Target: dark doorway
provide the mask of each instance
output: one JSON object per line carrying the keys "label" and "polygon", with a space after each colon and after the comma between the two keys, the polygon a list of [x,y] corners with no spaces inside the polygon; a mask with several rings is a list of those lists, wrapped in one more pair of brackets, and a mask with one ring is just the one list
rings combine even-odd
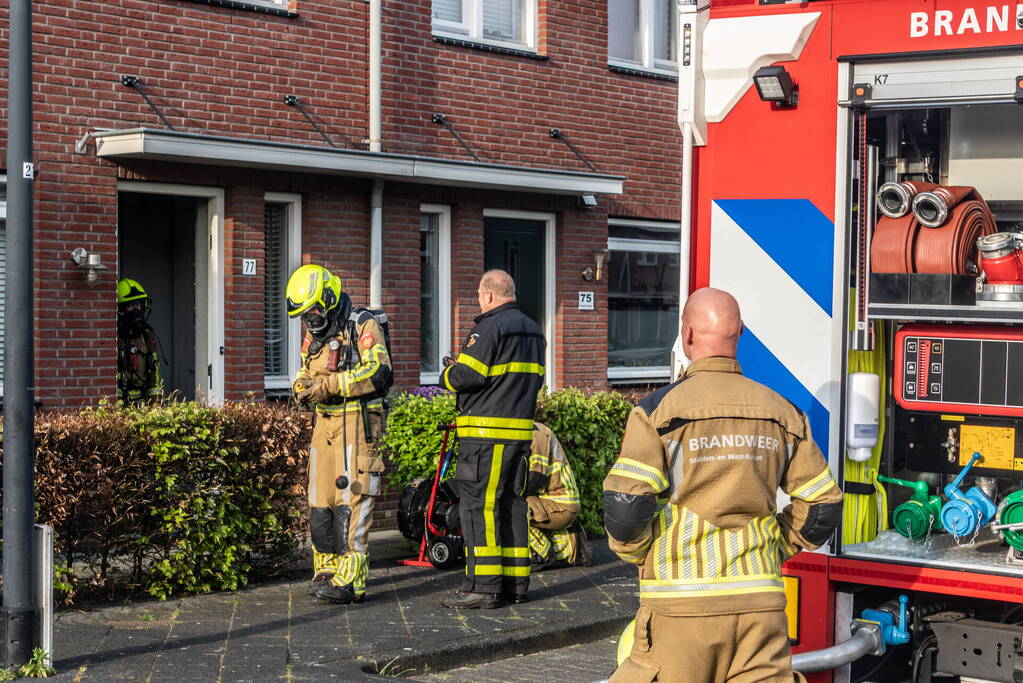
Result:
{"label": "dark doorway", "polygon": [[119,194],[118,232],[119,238],[119,276],[134,279],[143,286],[151,298],[152,310],[149,321],[158,336],[161,353],[161,370],[165,394],[176,392],[186,400],[196,399],[196,388],[200,380],[206,385],[205,379],[196,376],[196,337],[197,283],[196,246],[200,199],[182,196],[123,192]]}
{"label": "dark doorway", "polygon": [[509,272],[515,281],[518,301],[520,309],[545,329],[545,221],[494,217],[486,217],[485,222],[484,269],[500,268]]}

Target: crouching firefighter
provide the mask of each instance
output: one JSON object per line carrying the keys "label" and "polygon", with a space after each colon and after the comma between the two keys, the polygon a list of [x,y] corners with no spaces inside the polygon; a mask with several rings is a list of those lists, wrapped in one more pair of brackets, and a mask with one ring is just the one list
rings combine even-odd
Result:
{"label": "crouching firefighter", "polygon": [[[629,415],[620,454],[604,481],[604,513],[610,548],[623,559],[639,567],[640,605],[634,624],[634,640],[610,683],[719,683],[739,681],[793,682],[781,564],[801,549],[815,549],[829,539],[841,515],[842,493],[812,437],[807,416],[778,393],[743,376],[735,356],[743,326],[737,301],[724,291],[704,287],[689,296],[682,315],[681,336],[684,353],[692,361],[681,380],[647,395]],[[780,512],[775,508],[778,488],[790,496],[791,502]]]}
{"label": "crouching firefighter", "polygon": [[150,297],[139,282],[123,277],[117,284],[118,322],[118,362],[117,395],[119,402],[127,404],[155,400],[163,396],[163,383],[161,379],[157,334],[148,322],[151,306]]}
{"label": "crouching firefighter", "polygon": [[383,419],[383,397],[393,381],[385,331],[371,310],[355,309],[339,278],[321,266],[308,264],[297,269],[289,280],[286,292],[289,317],[301,317],[307,331],[302,344],[302,365],[291,387],[297,403],[314,408],[316,415],[310,448],[308,497],[315,572],[309,594],[326,601],[339,604],[363,602],[368,574],[368,537],[375,497],[379,494],[384,465],[376,450]]}
{"label": "crouching firefighter", "polygon": [[546,425],[536,421],[534,428],[525,494],[529,517],[529,545],[533,570],[572,566],[590,566],[591,556],[585,531],[576,519],[580,509],[579,490],[567,457],[558,439]]}

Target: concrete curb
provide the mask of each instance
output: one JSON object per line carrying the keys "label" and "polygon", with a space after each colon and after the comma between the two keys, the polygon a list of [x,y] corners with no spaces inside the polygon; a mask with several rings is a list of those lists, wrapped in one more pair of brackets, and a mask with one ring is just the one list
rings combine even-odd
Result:
{"label": "concrete curb", "polygon": [[631,611],[571,622],[559,621],[542,625],[467,638],[447,646],[424,651],[404,651],[357,660],[348,660],[342,663],[338,671],[346,680],[361,681],[394,681],[397,677],[377,674],[378,669],[386,665],[396,673],[414,668],[416,675],[423,675],[427,666],[431,674],[465,666],[490,662],[552,649],[556,649],[618,635],[635,614]]}

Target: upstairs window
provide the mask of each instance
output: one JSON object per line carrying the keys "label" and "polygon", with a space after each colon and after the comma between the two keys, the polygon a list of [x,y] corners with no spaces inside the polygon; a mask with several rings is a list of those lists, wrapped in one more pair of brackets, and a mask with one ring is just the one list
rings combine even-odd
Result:
{"label": "upstairs window", "polygon": [[608,0],[608,61],[613,66],[659,72],[677,72],[676,55],[677,33],[677,19],[674,0]]}
{"label": "upstairs window", "polygon": [[501,45],[521,49],[535,49],[535,44],[537,0],[432,0],[433,32],[439,35],[460,38],[474,42]]}

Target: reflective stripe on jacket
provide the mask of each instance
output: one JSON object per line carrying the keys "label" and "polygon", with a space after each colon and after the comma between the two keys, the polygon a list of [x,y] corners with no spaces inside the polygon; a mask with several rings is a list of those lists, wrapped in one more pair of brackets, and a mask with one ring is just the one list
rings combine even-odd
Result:
{"label": "reflective stripe on jacket", "polygon": [[[806,415],[774,391],[742,376],[738,363],[732,358],[714,357],[692,363],[682,380],[650,394],[630,413],[620,455],[604,480],[606,520],[610,546],[622,559],[640,566],[640,600],[666,613],[678,615],[727,614],[784,608],[785,600],[780,573],[782,562],[800,549],[814,549],[828,540],[841,514],[841,491],[812,438]],[[777,514],[776,497],[779,488],[791,497],[791,504]]]}
{"label": "reflective stripe on jacket", "polygon": [[441,385],[457,393],[457,432],[460,438],[517,441],[532,440],[536,396],[543,384],[546,342],[538,325],[519,310],[516,302],[508,302],[477,317],[475,326],[463,344],[461,352],[455,363],[445,368],[441,376]]}
{"label": "reflective stripe on jacket", "polygon": [[529,484],[533,483],[535,475],[539,484],[536,491],[529,491],[540,498],[560,504],[568,511],[576,512],[580,511],[580,499],[578,486],[568,460],[560,443],[551,430],[544,424],[537,422],[532,440],[529,464]]}

